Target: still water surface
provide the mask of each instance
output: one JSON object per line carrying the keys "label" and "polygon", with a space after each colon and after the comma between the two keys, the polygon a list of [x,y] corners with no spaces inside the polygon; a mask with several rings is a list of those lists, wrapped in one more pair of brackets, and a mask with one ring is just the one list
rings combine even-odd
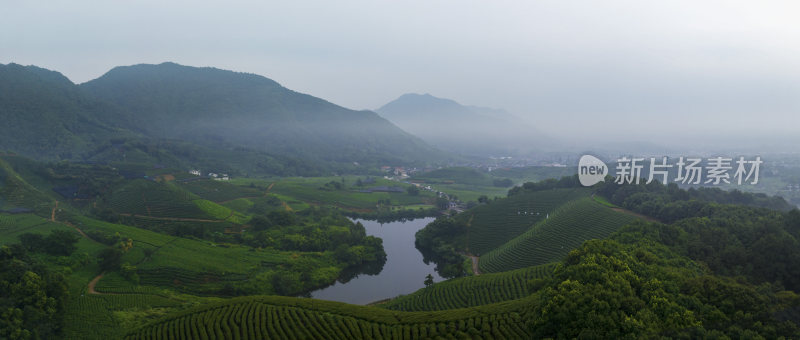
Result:
{"label": "still water surface", "polygon": [[433,275],[435,283],[443,279],[435,272],[433,263],[426,265],[423,261],[421,253],[414,247],[415,233],[434,220],[433,218],[423,218],[404,222],[394,222],[381,224],[375,221],[363,220],[356,220],[364,225],[367,234],[383,239],[383,246],[388,258],[382,270],[378,275],[373,276],[362,274],[346,283],[337,282],[331,286],[312,292],[312,297],[317,299],[330,300],[362,305],[403,294],[408,294],[424,287],[425,276],[429,274]]}

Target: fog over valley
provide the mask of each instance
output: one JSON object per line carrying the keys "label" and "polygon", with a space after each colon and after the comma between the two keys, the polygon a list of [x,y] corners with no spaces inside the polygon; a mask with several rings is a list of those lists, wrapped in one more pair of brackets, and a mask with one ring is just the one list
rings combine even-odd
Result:
{"label": "fog over valley", "polygon": [[[532,2],[521,4],[470,1],[451,4],[419,1],[379,4],[359,1],[313,2],[313,10],[300,3],[251,4],[241,1],[215,5],[199,2],[158,3],[159,12],[152,11],[152,1],[118,4],[90,1],[76,3],[58,2],[45,7],[31,2],[6,2],[0,30],[15,33],[1,35],[0,63],[13,62],[58,70],[78,84],[94,79],[116,66],[171,61],[190,66],[208,66],[263,75],[291,88],[352,109],[377,109],[405,93],[427,93],[468,105],[505,109],[542,133],[591,146],[598,137],[607,142],[643,142],[686,148],[693,145],[755,147],[790,149],[797,136],[800,48],[788,42],[800,39],[800,27],[794,17],[799,5],[780,1],[753,2],[733,1],[647,3],[635,1],[611,1],[595,7],[577,3]],[[195,16],[180,14],[189,7]],[[352,20],[339,20],[358,12]],[[59,53],[47,53],[57,46]]]}

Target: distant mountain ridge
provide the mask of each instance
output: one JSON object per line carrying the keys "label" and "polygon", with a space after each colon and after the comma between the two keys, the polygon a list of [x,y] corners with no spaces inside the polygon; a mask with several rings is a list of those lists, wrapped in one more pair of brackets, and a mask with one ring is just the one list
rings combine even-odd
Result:
{"label": "distant mountain ridge", "polygon": [[453,100],[435,97],[429,94],[406,94],[376,110],[381,115],[403,129],[442,149],[463,154],[480,156],[495,155],[523,154],[548,148],[552,143],[550,137],[544,135],[526,122],[504,110],[462,105]]}
{"label": "distant mountain ridge", "polygon": [[133,161],[151,163],[187,164],[217,162],[220,168],[244,165],[250,171],[275,171],[290,175],[297,169],[315,169],[311,173],[352,170],[354,164],[372,165],[425,163],[440,160],[447,156],[372,112],[350,110],[315,97],[290,90],[265,77],[217,69],[182,66],[174,63],[117,67],[97,79],[77,86],[60,73],[32,66],[0,65],[0,118],[5,122],[0,128],[0,150],[12,151],[43,160]]}
{"label": "distant mountain ridge", "polygon": [[230,143],[276,154],[318,158],[328,161],[359,162],[398,162],[418,160],[433,161],[443,155],[373,112],[350,110],[315,97],[290,90],[265,77],[211,68],[198,68],[169,63],[156,65],[145,64],[115,68],[99,78],[79,86],[97,97],[129,109],[136,118],[129,123],[154,136],[179,138],[206,145],[213,145],[220,142]]}

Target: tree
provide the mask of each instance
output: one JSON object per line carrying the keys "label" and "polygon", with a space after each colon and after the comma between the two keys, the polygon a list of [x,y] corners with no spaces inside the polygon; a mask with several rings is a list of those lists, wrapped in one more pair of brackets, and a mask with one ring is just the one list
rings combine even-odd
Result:
{"label": "tree", "polygon": [[433,285],[434,283],[433,278],[431,274],[428,274],[425,279],[424,283],[426,287],[429,287]]}
{"label": "tree", "polygon": [[45,238],[46,246],[46,252],[52,255],[57,255],[68,256],[77,249],[76,244],[80,238],[77,233],[71,230],[54,230]]}
{"label": "tree", "polygon": [[448,200],[444,198],[440,197],[436,199],[436,206],[441,210],[447,210],[449,207],[449,200]]}
{"label": "tree", "polygon": [[114,270],[120,267],[121,260],[122,256],[122,252],[119,248],[115,247],[108,247],[101,251],[98,255],[99,265],[102,270]]}
{"label": "tree", "polygon": [[419,193],[420,192],[418,187],[411,185],[413,186],[409,186],[406,190],[408,194],[413,196],[417,196]]}
{"label": "tree", "polygon": [[269,218],[259,215],[255,215],[257,216],[253,216],[249,222],[254,231],[260,231],[265,230],[273,226],[272,220],[271,222]]}
{"label": "tree", "polygon": [[482,204],[486,204],[490,202],[489,201],[488,196],[484,195],[480,195],[478,199],[478,202]]}
{"label": "tree", "polygon": [[274,224],[280,226],[287,226],[292,225],[296,223],[296,219],[294,214],[288,211],[284,210],[275,210],[267,213],[267,218]]}
{"label": "tree", "polygon": [[53,230],[47,237],[40,234],[26,233],[19,236],[20,242],[28,251],[35,252],[45,252],[51,255],[68,256],[77,249],[76,244],[80,238],[75,232],[67,230]]}
{"label": "tree", "polygon": [[32,252],[37,252],[45,247],[45,240],[44,236],[40,234],[30,233],[24,233],[19,236],[20,242],[25,249]]}

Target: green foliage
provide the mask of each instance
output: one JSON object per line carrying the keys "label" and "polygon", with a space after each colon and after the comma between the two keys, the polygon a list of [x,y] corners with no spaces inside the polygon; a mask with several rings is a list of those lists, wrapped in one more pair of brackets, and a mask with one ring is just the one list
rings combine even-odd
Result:
{"label": "green foliage", "polygon": [[775,196],[770,197],[764,194],[745,193],[737,190],[725,191],[718,188],[691,188],[687,190],[682,190],[674,183],[665,186],[658,182],[653,182],[649,184],[633,185],[628,184],[620,185],[612,181],[607,181],[597,187],[597,192],[604,197],[609,199],[611,203],[650,216],[663,222],[671,223],[685,217],[707,215],[709,213],[699,211],[699,207],[711,202],[721,204],[733,204],[772,209],[782,211],[788,211],[794,208],[782,198]]}
{"label": "green foliage", "polygon": [[526,182],[521,186],[517,186],[508,191],[508,195],[509,197],[523,193],[541,191],[551,189],[578,188],[582,188],[581,187],[577,174],[572,176],[566,176],[559,179],[550,178],[537,182]]}
{"label": "green foliage", "polygon": [[140,280],[138,275],[136,266],[132,265],[129,263],[123,263],[120,268],[120,273],[123,277],[132,282],[138,284]]}
{"label": "green foliage", "polygon": [[138,179],[128,182],[114,191],[108,199],[108,206],[117,213],[155,217],[209,219],[215,219],[215,217],[196,204],[197,196],[190,193],[171,183],[159,183],[142,179]]}
{"label": "green foliage", "polygon": [[31,252],[44,252],[52,255],[69,256],[77,249],[76,244],[81,237],[75,232],[70,230],[56,229],[46,236],[40,234],[26,233],[19,236],[22,246]]}
{"label": "green foliage", "polygon": [[25,67],[17,64],[0,65],[0,118],[4,123],[0,128],[0,134],[4,137],[0,141],[0,149],[9,150],[39,158],[52,160],[78,158],[85,155],[91,149],[96,141],[124,133],[98,121],[97,117],[115,108],[98,101],[88,98],[77,87],[61,74],[32,66]]}
{"label": "green foliage", "polygon": [[425,263],[436,262],[436,270],[441,276],[451,278],[465,275],[462,264],[463,258],[456,250],[463,247],[466,241],[465,234],[466,230],[466,226],[452,218],[446,217],[439,217],[424,228],[418,231],[415,236],[415,246],[422,253]]}
{"label": "green foliage", "polygon": [[46,339],[58,337],[61,333],[65,300],[69,298],[64,277],[61,273],[52,271],[45,266],[30,258],[23,247],[18,245],[6,246],[0,246],[0,338],[9,339]]}
{"label": "green foliage", "polygon": [[[417,233],[415,245],[422,253],[426,261],[436,262],[439,274],[445,277],[456,277],[464,274],[461,254],[485,255],[511,241],[530,230],[538,222],[542,221],[558,207],[577,198],[586,197],[589,192],[585,189],[558,189],[523,193],[494,201],[490,204],[475,207],[452,218],[432,223]],[[560,260],[558,256],[548,257],[534,256],[536,262],[524,262],[506,270],[547,263]],[[495,260],[496,252],[489,261],[494,263],[495,268],[485,270],[482,263],[482,270],[493,271],[500,271],[504,269],[499,263],[514,262],[517,258],[505,260]],[[577,246],[585,239],[581,229],[566,229],[571,233],[576,233],[573,246]],[[561,257],[571,248],[555,252]],[[571,238],[570,234],[566,234],[566,238]],[[564,245],[558,243],[558,248]]]}
{"label": "green foliage", "polygon": [[[356,183],[351,186],[343,185],[343,190],[319,190],[327,183],[332,182],[341,184],[341,178],[337,177],[302,178],[283,178],[279,180],[260,182],[267,186],[273,185],[270,193],[277,194],[293,208],[298,210],[290,200],[296,200],[313,204],[327,205],[337,207],[349,214],[374,214],[381,213],[386,214],[388,210],[420,205],[427,205],[434,197],[434,193],[427,191],[420,191],[418,195],[412,195],[407,192],[365,192],[367,188],[356,186],[360,177],[350,176],[345,176],[345,183]],[[398,186],[397,182],[392,181],[381,178],[373,178],[369,187],[376,186]],[[401,185],[404,189],[410,186]],[[378,206],[387,209],[379,209]]]}
{"label": "green foliage", "polygon": [[370,307],[358,306],[320,300],[272,297],[249,297],[234,299],[173,314],[131,332],[125,339],[164,339],[185,337],[192,338],[235,338],[248,339],[277,338],[283,339],[306,338],[333,339],[375,338],[394,339],[439,338],[521,339],[530,338],[530,334],[521,322],[521,315],[515,311],[520,304],[509,306],[480,307],[449,312],[399,312]]}
{"label": "green foliage", "polygon": [[536,223],[543,220],[560,206],[574,199],[587,196],[589,191],[582,189],[558,189],[527,193],[522,195],[517,195],[494,201],[489,205],[479,206],[472,209],[459,216],[458,220],[464,223],[469,223],[469,251],[476,255],[482,255],[500,246],[528,230]]}
{"label": "green foliage", "polygon": [[586,240],[606,238],[623,226],[635,220],[633,216],[614,211],[595,202],[591,198],[585,197],[565,204],[549,214],[549,218],[541,221],[519,236],[485,254],[480,257],[480,271],[485,272],[498,272],[544,264],[561,260],[569,251],[579,246]]}
{"label": "green foliage", "polygon": [[511,271],[463,277],[440,282],[430,287],[421,289],[411,294],[398,297],[380,306],[389,309],[403,311],[425,311],[448,310],[486,305],[523,298],[530,294],[527,284],[531,280],[548,278],[552,276],[556,264],[548,264]]}
{"label": "green foliage", "polygon": [[119,268],[122,260],[123,251],[117,247],[108,247],[99,253],[97,258],[100,269],[106,271],[111,270],[115,270]]}
{"label": "green foliage", "polygon": [[178,184],[183,188],[204,199],[215,202],[222,202],[244,197],[259,197],[264,195],[263,191],[258,189],[245,186],[236,185],[223,181],[217,181],[209,179],[190,181]]}
{"label": "green foliage", "polygon": [[624,244],[611,240],[594,240],[571,252],[562,265],[558,267],[553,278],[536,293],[541,302],[531,310],[529,326],[535,338],[574,338],[578,337],[601,338],[650,338],[658,336],[668,336],[674,338],[739,337],[759,335],[766,338],[793,337],[798,334],[798,326],[780,321],[773,313],[785,307],[784,303],[794,304],[798,302],[797,297],[780,298],[772,291],[722,277],[709,275],[702,267],[677,254],[663,245],[638,236],[638,228],[622,230],[614,238],[628,240]]}
{"label": "green foliage", "polygon": [[433,285],[434,283],[433,277],[431,274],[427,274],[424,281],[424,284],[426,287],[427,288]]}
{"label": "green foliage", "polygon": [[490,179],[488,175],[472,168],[462,167],[452,167],[435,170],[418,175],[413,177],[416,180],[421,180],[431,184],[454,182],[455,183],[473,185],[492,185],[492,179]]}

